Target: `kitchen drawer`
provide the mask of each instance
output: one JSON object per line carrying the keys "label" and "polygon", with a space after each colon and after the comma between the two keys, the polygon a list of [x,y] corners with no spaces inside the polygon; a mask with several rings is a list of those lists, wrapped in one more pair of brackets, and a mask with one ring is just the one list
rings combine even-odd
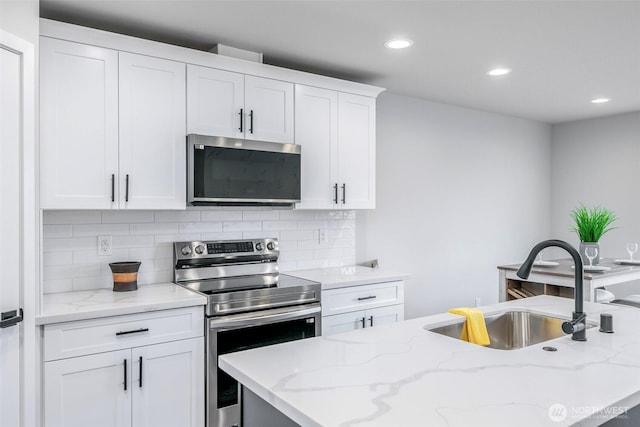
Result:
{"label": "kitchen drawer", "polygon": [[356,286],[328,290],[322,292],[322,315],[327,316],[389,305],[404,304],[404,281],[394,281],[388,282]]}
{"label": "kitchen drawer", "polygon": [[200,337],[204,335],[204,316],[203,307],[189,307],[178,309],[164,310],[151,312],[45,325],[44,330],[44,360],[49,361],[90,354],[123,349],[164,342],[190,338]]}

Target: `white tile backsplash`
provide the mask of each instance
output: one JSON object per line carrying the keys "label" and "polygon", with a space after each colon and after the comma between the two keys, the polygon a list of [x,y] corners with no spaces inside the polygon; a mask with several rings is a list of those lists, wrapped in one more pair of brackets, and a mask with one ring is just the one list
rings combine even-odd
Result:
{"label": "white tile backsplash", "polygon": [[[172,281],[173,268],[172,253],[174,241],[247,239],[269,237],[280,239],[281,258],[279,264],[281,271],[351,265],[355,264],[355,211],[303,211],[262,208],[190,208],[184,211],[45,211],[43,215],[43,293],[51,293],[112,287],[112,279],[108,263],[117,261],[134,260],[142,262],[137,283],[142,284]],[[113,244],[111,256],[98,256],[96,237],[100,235],[111,235]]]}

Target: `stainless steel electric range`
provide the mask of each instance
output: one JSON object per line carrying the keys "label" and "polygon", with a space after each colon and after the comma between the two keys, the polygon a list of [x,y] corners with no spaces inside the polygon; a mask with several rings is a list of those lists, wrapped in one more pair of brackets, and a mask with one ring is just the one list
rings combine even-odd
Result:
{"label": "stainless steel electric range", "polygon": [[321,330],[321,288],[319,283],[278,273],[279,248],[277,238],[248,240],[174,242],[174,282],[207,297],[206,316],[206,361],[207,427],[232,427],[241,425],[240,388],[237,382],[217,366],[218,355],[274,344],[317,336]]}

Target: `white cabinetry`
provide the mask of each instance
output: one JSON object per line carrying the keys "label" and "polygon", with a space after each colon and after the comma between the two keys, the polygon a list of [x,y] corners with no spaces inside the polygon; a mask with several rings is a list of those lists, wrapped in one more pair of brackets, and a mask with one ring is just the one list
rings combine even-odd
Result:
{"label": "white cabinetry", "polygon": [[40,41],[40,184],[41,208],[110,209],[114,204],[115,181],[118,177],[118,55],[117,51],[43,37]]}
{"label": "white cabinetry", "polygon": [[353,286],[322,291],[322,335],[326,335],[401,321],[404,317],[404,281],[395,281],[365,285]]}
{"label": "white cabinetry", "polygon": [[120,207],[135,209],[186,209],[186,182],[185,77],[185,64],[161,59],[120,52],[119,57],[119,119]]}
{"label": "white cabinetry", "polygon": [[44,427],[125,426],[171,426],[200,427],[204,426],[204,361],[203,314],[202,307],[196,307],[48,325],[44,329]]}
{"label": "white cabinetry", "polygon": [[299,209],[375,209],[375,98],[366,97],[296,84],[296,142],[302,146],[302,177],[301,202],[295,206]]}
{"label": "white cabinetry", "polygon": [[193,65],[188,65],[187,78],[187,132],[196,134],[250,139],[286,143],[294,143],[294,110],[293,106],[294,96],[294,87],[292,83]]}
{"label": "white cabinetry", "polygon": [[182,209],[186,208],[185,111],[185,65],[181,63],[70,42],[41,37],[41,130],[40,157],[41,207],[45,209],[104,209],[119,208],[142,209]]}

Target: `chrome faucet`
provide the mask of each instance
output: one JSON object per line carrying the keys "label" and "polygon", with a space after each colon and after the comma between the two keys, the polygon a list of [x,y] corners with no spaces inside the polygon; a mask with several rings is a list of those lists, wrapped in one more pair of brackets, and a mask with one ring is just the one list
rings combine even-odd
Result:
{"label": "chrome faucet", "polygon": [[572,339],[578,341],[586,341],[586,315],[583,311],[583,264],[581,256],[575,248],[566,242],[559,240],[547,240],[539,243],[534,246],[527,258],[516,273],[519,278],[526,279],[529,277],[535,258],[540,251],[548,247],[554,246],[564,249],[570,254],[574,261],[575,275],[574,296],[575,308],[572,314],[572,321],[567,321],[562,324],[562,330],[567,334],[572,334]]}

